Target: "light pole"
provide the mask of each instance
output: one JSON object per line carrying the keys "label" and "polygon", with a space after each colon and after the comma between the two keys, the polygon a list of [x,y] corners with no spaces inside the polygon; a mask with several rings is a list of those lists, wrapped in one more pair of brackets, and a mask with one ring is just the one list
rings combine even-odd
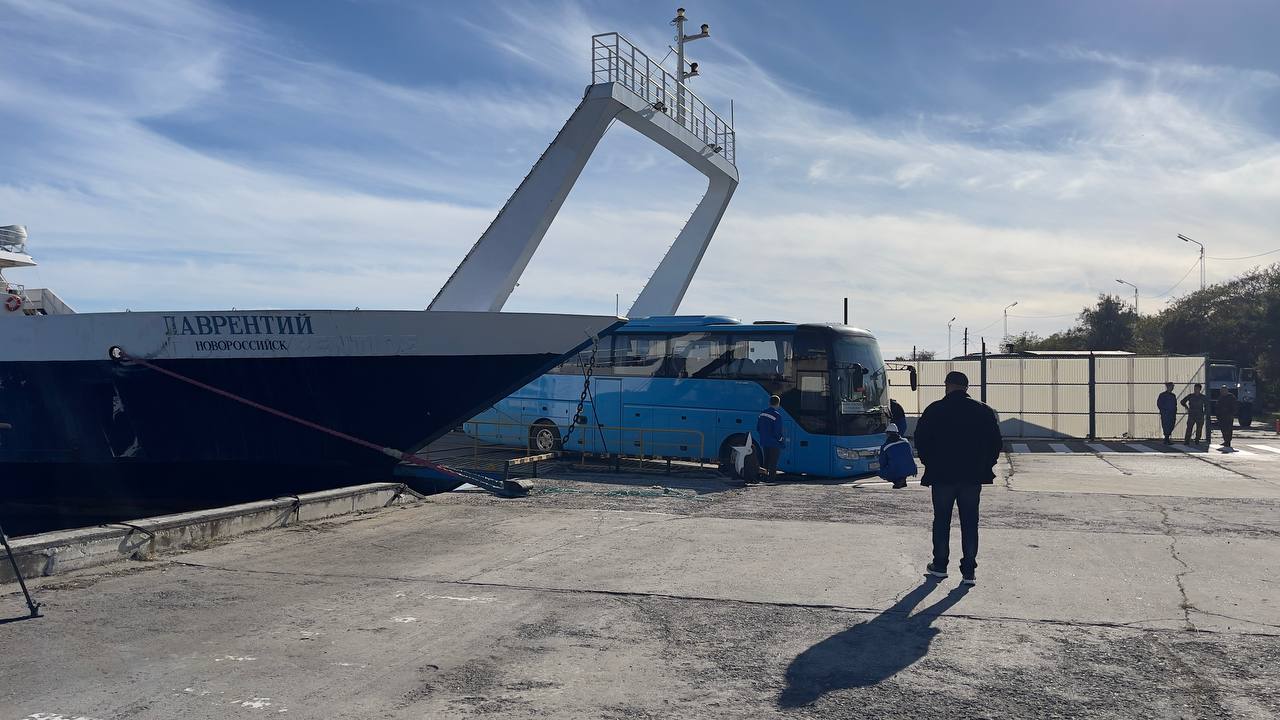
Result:
{"label": "light pole", "polygon": [[1004,308],[1004,344],[1007,345],[1009,340],[1008,325],[1008,310],[1016,306],[1019,302],[1015,301]]}
{"label": "light pole", "polygon": [[1134,291],[1134,302],[1135,314],[1139,314],[1139,307],[1138,303],[1139,297],[1139,291],[1137,286],[1121,279],[1116,279],[1116,282],[1127,286],[1133,287]]}
{"label": "light pole", "polygon": [[676,77],[678,81],[677,90],[677,97],[676,120],[678,124],[683,124],[685,112],[685,94],[684,81],[688,78],[699,75],[697,63],[690,64],[690,68],[686,73],[685,66],[684,43],[709,37],[709,24],[702,24],[698,35],[685,35],[684,30],[684,25],[687,20],[685,16],[685,8],[677,8],[676,15],[672,22],[676,27],[677,70]]}
{"label": "light pole", "polygon": [[947,359],[952,359],[952,324],[957,317],[953,317],[947,322],[948,338],[948,350]]}
{"label": "light pole", "polygon": [[1206,284],[1205,255],[1205,248],[1204,244],[1188,237],[1182,234],[1176,236],[1185,242],[1194,243],[1200,247],[1199,253],[1200,263],[1200,285],[1202,292],[1205,288]]}

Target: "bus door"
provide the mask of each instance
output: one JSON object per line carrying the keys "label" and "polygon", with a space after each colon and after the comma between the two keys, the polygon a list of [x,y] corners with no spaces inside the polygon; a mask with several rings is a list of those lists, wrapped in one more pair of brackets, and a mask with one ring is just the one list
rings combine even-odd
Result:
{"label": "bus door", "polygon": [[623,411],[623,378],[594,377],[592,381],[594,402],[592,412],[588,414],[588,425],[578,427],[583,433],[586,451],[600,453],[617,453],[621,451],[621,428],[624,424],[622,415]]}
{"label": "bus door", "polygon": [[[788,452],[784,452],[782,469],[804,468],[809,472],[826,475],[831,473],[833,451],[830,434],[805,432],[799,423],[790,423],[788,429]],[[828,372],[801,371],[796,374],[799,397],[798,413],[812,425],[815,421],[825,420],[829,412],[831,392]]]}

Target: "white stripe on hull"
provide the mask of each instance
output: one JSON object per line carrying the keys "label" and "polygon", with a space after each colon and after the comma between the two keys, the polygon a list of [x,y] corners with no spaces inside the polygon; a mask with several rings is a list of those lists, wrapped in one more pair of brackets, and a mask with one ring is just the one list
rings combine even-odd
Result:
{"label": "white stripe on hull", "polygon": [[332,310],[274,311],[221,311],[98,313],[20,317],[0,324],[0,362],[86,361],[107,359],[109,347],[118,346],[133,356],[160,359],[239,359],[254,358],[396,356],[480,356],[546,354],[560,355],[623,321],[613,316],[481,312]]}

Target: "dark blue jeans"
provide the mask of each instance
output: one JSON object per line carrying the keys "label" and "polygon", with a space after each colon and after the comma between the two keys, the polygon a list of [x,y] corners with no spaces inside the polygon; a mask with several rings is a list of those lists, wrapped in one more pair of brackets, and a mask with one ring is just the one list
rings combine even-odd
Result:
{"label": "dark blue jeans", "polygon": [[933,563],[936,569],[945,570],[949,561],[949,541],[953,505],[959,507],[963,554],[960,564],[961,573],[972,573],[976,567],[976,557],[978,550],[978,525],[980,496],[982,485],[977,483],[961,484],[936,484],[932,486],[932,498],[934,511],[933,532]]}
{"label": "dark blue jeans", "polygon": [[782,449],[781,447],[764,447],[764,463],[762,469],[766,471],[768,479],[773,479],[775,476]]}

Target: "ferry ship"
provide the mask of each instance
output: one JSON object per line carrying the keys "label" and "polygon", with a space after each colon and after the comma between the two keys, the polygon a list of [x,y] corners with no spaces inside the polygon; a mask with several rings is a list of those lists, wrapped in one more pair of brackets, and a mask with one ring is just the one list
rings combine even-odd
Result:
{"label": "ferry ship", "polygon": [[[76,313],[50,289],[23,287],[4,276],[7,271],[35,266],[23,226],[0,227],[0,501],[154,502],[194,495],[228,500],[247,499],[390,479],[396,458],[315,429],[319,426],[389,448],[413,452],[557,363],[565,355],[624,322],[615,316],[438,311],[294,310],[236,310]],[[282,417],[209,390],[214,388],[309,423]],[[159,368],[208,387],[182,381]]]}
{"label": "ferry ship", "polygon": [[424,311],[312,310],[234,310],[76,313],[50,289],[29,289],[5,279],[3,272],[32,267],[25,227],[0,228],[0,511],[43,500],[111,503],[101,517],[130,517],[126,504],[188,509],[195,494],[204,505],[392,479],[397,463],[626,322],[619,316],[500,313],[603,134],[619,120],[707,177],[707,190],[627,314],[632,317],[672,314],[678,307],[738,184],[735,130],[684,84],[698,68],[684,59],[683,44],[710,34],[685,35],[682,10],[675,19],[678,73],[673,74],[616,32],[594,35],[590,47],[592,79],[574,113]]}

